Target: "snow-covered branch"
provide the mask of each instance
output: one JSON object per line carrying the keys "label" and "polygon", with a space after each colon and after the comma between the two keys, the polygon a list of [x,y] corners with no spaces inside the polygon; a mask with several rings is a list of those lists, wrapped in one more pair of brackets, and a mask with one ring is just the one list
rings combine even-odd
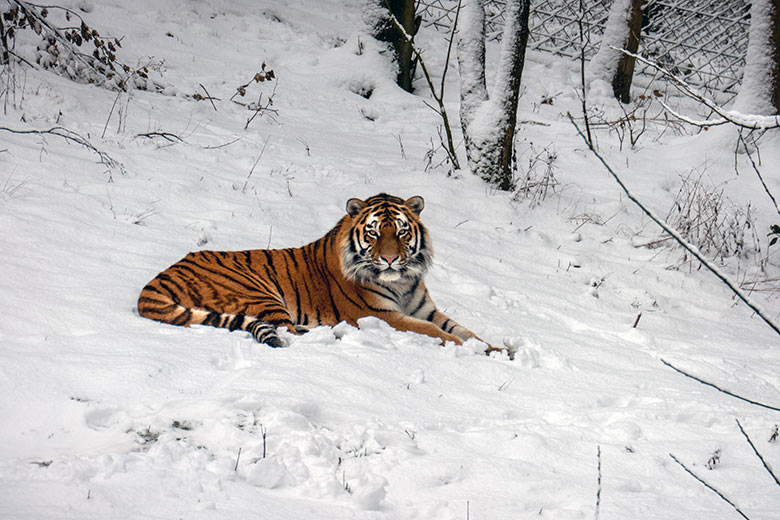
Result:
{"label": "snow-covered branch", "polygon": [[[681,234],[643,205],[628,189],[620,178],[601,155],[591,147],[592,152],[607,170],[630,200],[636,204],[647,216],[657,224],[696,259],[719,279],[741,300],[752,310],[776,333],[780,336],[780,327],[755,303],[733,282],[712,263],[701,254],[697,247],[685,240]],[[574,120],[573,116],[569,112],[568,116],[570,121],[587,145],[587,139]]]}
{"label": "snow-covered branch", "polygon": [[675,87],[686,96],[706,106],[720,117],[716,119],[706,120],[696,120],[678,113],[662,102],[665,109],[675,117],[691,125],[702,127],[717,126],[730,123],[742,128],[757,130],[765,130],[775,128],[780,128],[780,114],[771,116],[748,114],[744,114],[737,111],[724,109],[721,105],[697,92],[684,80],[658,64],[639,55],[626,50],[613,47],[615,49],[629,56],[654,69],[670,80]]}

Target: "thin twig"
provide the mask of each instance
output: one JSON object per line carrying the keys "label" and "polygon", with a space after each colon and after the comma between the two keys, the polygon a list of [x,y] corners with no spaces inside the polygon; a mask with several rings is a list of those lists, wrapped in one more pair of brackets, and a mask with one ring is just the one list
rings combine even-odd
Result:
{"label": "thin twig", "polygon": [[737,513],[747,520],[750,520],[734,503],[727,498],[719,491],[690,470],[672,454],[670,452],[669,456],[689,474],[706,487],[715,493],[723,500],[734,508]]}
{"label": "thin twig", "polygon": [[29,61],[22,56],[9,49],[8,53],[27,65],[31,68],[35,70],[39,70],[39,67],[35,64]]}
{"label": "thin twig", "polygon": [[261,424],[260,427],[262,438],[262,458],[264,459],[266,458],[267,448],[267,431],[265,427]]}
{"label": "thin twig", "polygon": [[750,161],[754,171],[757,175],[765,191],[771,200],[774,206],[776,211],[780,214],[780,209],[775,198],[769,189],[762,176],[754,160],[742,135],[741,129],[738,134],[738,141],[742,143],[745,151]]}
{"label": "thin twig", "polygon": [[770,475],[778,486],[780,486],[780,481],[774,473],[760,453],[758,451],[748,435],[743,428],[738,419],[737,418],[736,422],[741,432],[756,455],[759,459],[766,470]]}
{"label": "thin twig", "polygon": [[585,74],[585,43],[583,25],[584,12],[583,0],[579,0],[579,5],[580,15],[577,20],[579,28],[580,46],[580,65],[582,96],[581,102],[587,137],[587,143],[590,149],[593,149],[593,145],[587,108],[586,97]]}
{"label": "thin twig", "polygon": [[117,168],[124,174],[124,166],[119,162],[115,160],[108,154],[98,149],[85,138],[73,131],[63,127],[56,126],[46,130],[18,130],[0,126],[0,130],[16,134],[29,135],[53,135],[61,137],[67,141],[73,142],[86,148],[98,155],[101,163],[111,168]]}
{"label": "thin twig", "polygon": [[237,137],[237,138],[223,144],[217,145],[209,145],[201,147],[204,149],[217,149],[221,148],[226,147],[235,143],[242,139],[241,137]]}
{"label": "thin twig", "polygon": [[261,111],[266,111],[278,114],[276,110],[269,108],[273,103],[273,98],[275,94],[278,84],[278,82],[275,82],[271,94],[267,98],[267,102],[262,106],[260,102],[262,97],[262,93],[260,94],[260,98],[258,98],[258,102],[253,114],[249,119],[248,117],[245,127],[245,131],[249,125],[254,119]]}
{"label": "thin twig", "polygon": [[175,134],[167,132],[154,132],[140,133],[135,136],[138,137],[143,137],[151,139],[158,137],[162,138],[172,143],[183,142],[185,141],[182,138]]}
{"label": "thin twig", "polygon": [[260,153],[258,157],[255,161],[253,165],[248,174],[244,184],[242,188],[242,194],[246,192],[246,189],[250,178],[255,168],[261,159],[263,155],[267,145],[270,138],[270,134],[266,139],[264,143]]}
{"label": "thin twig", "polygon": [[660,361],[665,365],[679,373],[696,381],[707,386],[709,386],[725,394],[735,398],[757,406],[780,412],[780,408],[768,405],[742,397],[727,390],[723,389],[716,385],[692,375],[678,368],[665,360],[661,358]]}
{"label": "thin twig", "polygon": [[[710,261],[703,257],[696,247],[689,243],[675,230],[645,207],[628,189],[619,177],[599,153],[591,147],[592,152],[607,170],[630,200],[636,204],[645,214],[671,236],[685,249],[727,286],[741,300],[763,320],[774,332],[780,335],[780,329],[758,305],[754,303]],[[574,120],[571,114],[567,113],[568,118],[587,145],[587,139]]]}
{"label": "thin twig", "polygon": [[385,2],[390,12],[390,18],[404,38],[410,46],[412,51],[416,56],[424,77],[431,93],[439,108],[437,109],[426,103],[425,104],[437,112],[442,119],[447,142],[440,138],[441,143],[453,166],[456,170],[460,170],[460,165],[455,148],[448,115],[444,103],[444,87],[447,70],[460,12],[461,0],[458,0],[447,52],[447,61],[445,64],[441,80],[441,91],[437,91],[420,51],[415,44],[412,36],[407,33],[405,29],[392,12],[390,8],[389,3],[385,0]]}
{"label": "thin twig", "polygon": [[215,111],[217,111],[217,109],[213,101],[214,99],[209,93],[203,84],[199,83],[199,85],[203,90],[206,94],[206,100],[207,98],[210,102]]}
{"label": "thin twig", "polygon": [[105,134],[107,130],[107,127],[113,114],[113,112],[120,97],[123,91],[119,90],[116,97],[115,97],[104,127],[103,131],[101,135],[101,139],[105,137]]}
{"label": "thin twig", "polygon": [[598,465],[597,463],[598,476],[597,481],[598,485],[596,497],[595,516],[595,520],[599,519],[600,512],[600,508],[602,485],[601,457],[601,448],[599,444],[597,451],[597,455]]}
{"label": "thin twig", "polygon": [[634,322],[633,323],[632,328],[637,328],[639,322],[642,316],[642,314],[643,313],[639,312]]}
{"label": "thin twig", "polygon": [[241,454],[241,447],[239,447],[235,464],[234,469],[234,471],[237,471]]}

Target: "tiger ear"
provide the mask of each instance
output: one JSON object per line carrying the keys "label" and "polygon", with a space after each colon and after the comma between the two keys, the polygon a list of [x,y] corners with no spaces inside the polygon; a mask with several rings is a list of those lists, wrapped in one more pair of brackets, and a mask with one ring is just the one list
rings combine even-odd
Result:
{"label": "tiger ear", "polygon": [[356,198],[352,198],[347,201],[346,206],[346,210],[349,215],[354,217],[363,209],[366,207],[366,202],[360,199]]}
{"label": "tiger ear", "polygon": [[411,209],[415,214],[420,214],[424,207],[424,201],[423,197],[419,196],[415,196],[410,198],[405,201],[405,205]]}

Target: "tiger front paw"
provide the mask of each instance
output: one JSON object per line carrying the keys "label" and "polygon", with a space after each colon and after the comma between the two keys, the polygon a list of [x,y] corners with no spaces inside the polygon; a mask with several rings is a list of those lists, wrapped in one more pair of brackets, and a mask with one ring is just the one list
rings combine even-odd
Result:
{"label": "tiger front paw", "polygon": [[494,352],[501,353],[506,353],[509,359],[510,360],[514,360],[514,357],[516,350],[512,348],[508,347],[496,347],[492,345],[488,344],[488,348],[485,350],[485,354],[489,356]]}
{"label": "tiger front paw", "polygon": [[266,338],[263,343],[272,348],[283,348],[287,346],[285,342],[277,335],[273,335]]}

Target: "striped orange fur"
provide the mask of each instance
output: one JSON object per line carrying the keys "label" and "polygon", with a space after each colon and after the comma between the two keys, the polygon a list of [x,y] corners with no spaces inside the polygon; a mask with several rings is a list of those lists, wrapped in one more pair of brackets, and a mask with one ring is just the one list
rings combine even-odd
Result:
{"label": "striped orange fur", "polygon": [[347,214],[322,238],[302,247],[276,250],[206,251],[191,253],[156,276],[141,292],[138,302],[139,313],[144,317],[176,325],[188,326],[198,324],[250,332],[257,341],[273,347],[285,346],[276,329],[283,326],[296,335],[318,325],[335,325],[343,321],[356,325],[359,318],[374,315],[399,330],[415,332],[457,343],[476,335],[436,309],[422,279],[433,259],[430,237],[419,216],[424,206],[423,198],[418,196],[406,200],[382,193],[364,200],[351,198],[346,205]]}

